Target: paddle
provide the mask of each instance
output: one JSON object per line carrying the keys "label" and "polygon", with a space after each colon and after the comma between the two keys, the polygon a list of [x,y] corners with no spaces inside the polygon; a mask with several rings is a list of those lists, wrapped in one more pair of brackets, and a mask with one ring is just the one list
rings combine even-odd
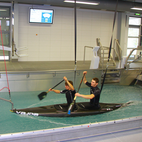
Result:
{"label": "paddle", "polygon": [[[71,112],[71,111],[75,103],[75,101],[77,96],[75,96],[72,103],[70,105],[68,109],[68,113],[70,116]],[[79,85],[77,92],[78,93],[82,83],[83,79],[85,75],[84,73],[83,76]]]}
{"label": "paddle", "polygon": [[[49,91],[45,92],[43,92],[38,95],[38,97],[40,100],[44,99],[47,94]],[[57,84],[53,87],[51,88],[53,89],[63,82],[65,80],[63,79],[62,81]]]}

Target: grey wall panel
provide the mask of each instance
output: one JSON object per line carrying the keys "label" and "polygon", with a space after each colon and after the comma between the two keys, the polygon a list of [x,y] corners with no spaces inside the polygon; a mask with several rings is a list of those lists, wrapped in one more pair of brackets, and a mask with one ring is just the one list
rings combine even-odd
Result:
{"label": "grey wall panel", "polygon": [[[74,84],[74,87],[77,89],[79,85],[83,75],[83,70],[77,70],[76,72],[73,70],[62,70],[62,71],[36,72],[9,72],[8,75],[8,80],[11,93],[12,92],[31,91],[48,91],[48,89],[53,87],[54,86],[63,79],[64,75],[65,76],[69,79],[67,80],[72,80]],[[102,71],[98,70],[87,70],[88,72],[86,76],[86,77],[89,82],[91,81],[93,77],[98,77],[101,81],[101,77]],[[7,88],[7,81],[6,74],[4,73],[2,74],[1,75],[0,82],[1,88],[6,86]],[[63,83],[56,87],[56,89],[64,89],[65,84]],[[87,87],[85,86],[83,82],[81,88]],[[7,92],[7,89],[5,89],[1,91],[3,92]],[[100,86],[100,83],[99,84]]]}
{"label": "grey wall panel", "polygon": [[[53,87],[54,86],[64,78],[62,77],[66,76],[68,79],[73,81],[75,89],[77,90],[78,88],[83,75],[83,70],[77,70],[76,72],[73,70],[62,70],[64,71],[59,71],[41,72],[14,72],[8,73],[8,79],[11,92],[32,91],[48,91],[48,89]],[[141,73],[141,71],[140,69],[134,70],[130,70],[120,69],[120,82],[116,84],[119,85],[130,85],[133,80]],[[92,78],[97,77],[98,77],[100,81],[98,86],[101,87],[101,82],[102,70],[97,70],[93,69],[95,70],[87,70],[88,73],[87,73],[86,77],[87,81],[91,82]],[[6,74],[5,76],[4,72],[2,75],[1,73],[0,84],[1,88],[9,86],[7,84]],[[63,83],[56,87],[56,89],[64,89],[64,81]],[[83,88],[87,87],[83,82],[81,88]],[[7,92],[7,89],[4,89],[3,92]]]}

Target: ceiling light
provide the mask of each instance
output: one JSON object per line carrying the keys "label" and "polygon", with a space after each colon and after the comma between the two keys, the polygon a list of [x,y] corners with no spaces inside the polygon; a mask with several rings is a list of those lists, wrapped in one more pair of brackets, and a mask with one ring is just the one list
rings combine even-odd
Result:
{"label": "ceiling light", "polygon": [[[76,3],[81,4],[96,5],[99,5],[99,3],[90,2],[80,1],[76,1]],[[75,3],[75,1],[69,0],[64,0],[64,2],[73,3]]]}
{"label": "ceiling light", "polygon": [[134,7],[130,9],[137,10],[142,10],[142,8],[138,7]]}

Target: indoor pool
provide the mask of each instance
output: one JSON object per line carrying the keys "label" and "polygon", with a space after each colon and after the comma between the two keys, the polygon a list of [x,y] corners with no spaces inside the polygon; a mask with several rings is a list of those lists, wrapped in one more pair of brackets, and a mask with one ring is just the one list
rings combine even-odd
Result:
{"label": "indoor pool", "polygon": [[[127,118],[131,117],[140,116],[142,115],[142,93],[141,89],[142,89],[140,86],[122,86],[112,85],[108,84],[108,85],[104,84],[103,90],[101,94],[100,102],[111,103],[125,103],[131,101],[132,103],[128,106],[112,111],[107,113],[89,116],[75,117],[62,117],[64,118],[56,117],[40,117],[34,116],[20,115],[10,112],[11,106],[11,104],[0,99],[0,134],[14,133],[21,132],[37,130],[64,127],[83,124],[99,122]],[[12,99],[13,104],[14,102],[14,108],[18,109],[21,108],[33,107],[42,106],[60,103],[66,103],[65,95],[63,94],[56,94],[53,92],[49,92],[46,97],[46,98],[40,101],[37,96],[40,92],[35,91],[37,92],[13,92],[11,93]],[[81,88],[79,92],[83,94],[89,94],[89,88]],[[2,98],[9,99],[9,94],[4,92],[0,92],[0,97]],[[76,101],[78,102],[85,101],[90,101],[85,99],[77,97]]]}

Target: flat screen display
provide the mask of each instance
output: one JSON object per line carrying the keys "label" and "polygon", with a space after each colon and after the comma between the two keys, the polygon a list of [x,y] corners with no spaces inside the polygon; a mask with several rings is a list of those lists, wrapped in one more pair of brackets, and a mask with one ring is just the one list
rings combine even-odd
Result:
{"label": "flat screen display", "polygon": [[30,12],[28,13],[30,13],[29,18],[29,22],[32,23],[43,23],[52,24],[53,22],[53,18],[54,10],[46,9],[40,9],[34,8],[30,8]]}

